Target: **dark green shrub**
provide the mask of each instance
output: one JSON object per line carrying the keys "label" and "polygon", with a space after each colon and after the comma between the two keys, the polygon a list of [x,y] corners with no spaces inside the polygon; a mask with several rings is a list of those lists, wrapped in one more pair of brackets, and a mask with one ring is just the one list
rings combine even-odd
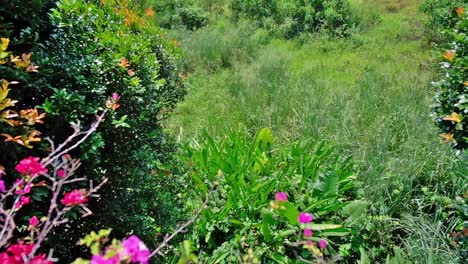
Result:
{"label": "dark green shrub", "polygon": [[[253,141],[245,134],[235,133],[219,140],[214,139],[208,136],[202,141],[186,147],[184,155],[197,190],[208,190],[207,182],[215,184],[215,191],[210,195],[212,199],[193,228],[193,232],[190,238],[201,261],[205,263],[214,263],[221,260],[225,263],[234,263],[240,255],[247,254],[250,247],[262,263],[277,261],[283,263],[297,258],[293,251],[305,258],[310,256],[303,248],[296,249],[286,242],[293,242],[298,231],[297,218],[299,211],[310,212],[315,216],[314,224],[324,224],[343,223],[344,219],[339,217],[340,212],[351,212],[353,216],[349,220],[363,212],[364,202],[350,202],[349,193],[353,188],[354,177],[350,160],[342,160],[334,153],[334,149],[324,144],[316,144],[311,142],[295,143],[288,146],[274,146],[271,132],[267,129],[262,129]],[[276,192],[287,192],[288,200],[284,214],[288,219],[288,223],[281,222],[269,209]],[[318,230],[313,232],[317,240],[321,237],[326,237],[335,243],[344,242],[339,237],[347,234],[348,230],[342,227],[333,226],[331,230]],[[329,249],[328,254],[335,254],[338,246],[334,244],[333,249]]]}
{"label": "dark green shrub", "polygon": [[146,6],[154,9],[156,13],[155,18],[157,22],[161,27],[168,28],[172,28],[183,27],[190,30],[195,30],[199,28],[204,27],[208,22],[208,14],[199,6],[198,2],[190,0],[161,0],[155,1],[147,0]]}
{"label": "dark green shrub", "polygon": [[461,12],[453,29],[447,29],[446,34],[449,42],[442,56],[444,60],[441,63],[440,79],[433,85],[438,89],[433,107],[433,114],[436,118],[438,126],[442,129],[443,133],[441,135],[446,143],[451,143],[457,149],[461,150],[468,147],[468,119],[466,114],[468,110],[468,82],[466,78],[468,74],[468,17],[465,12]]}
{"label": "dark green shrub", "polygon": [[337,35],[343,35],[347,34],[349,30],[355,26],[355,19],[352,14],[350,6],[347,0],[289,0],[285,1],[265,0],[233,0],[231,6],[234,20],[244,16],[255,20],[261,27],[265,27],[285,37],[293,37],[301,33],[308,33],[322,30]]}
{"label": "dark green shrub", "polygon": [[446,28],[453,27],[457,21],[456,17],[456,13],[455,8],[466,6],[466,1],[462,0],[425,0],[421,6],[421,10],[429,15],[428,26],[431,28],[443,29]]}
{"label": "dark green shrub", "polygon": [[[53,1],[31,1],[31,6],[14,2],[10,5],[1,5],[0,12],[2,29],[12,38],[13,48],[19,52],[32,50],[34,63],[40,66],[39,73],[24,75],[2,69],[2,75],[9,80],[18,80],[21,84],[12,96],[25,99],[25,105],[40,105],[47,114],[45,125],[39,129],[58,143],[69,134],[68,122],[79,120],[86,125],[102,107],[106,99],[113,93],[121,94],[120,107],[114,116],[102,124],[102,130],[85,143],[73,155],[83,158],[83,164],[79,173],[95,178],[106,176],[110,178],[110,182],[101,192],[99,207],[91,205],[95,214],[77,227],[72,223],[55,231],[56,236],[49,239],[50,246],[57,249],[62,261],[66,261],[74,257],[69,252],[82,235],[92,230],[108,227],[114,228],[114,235],[121,237],[130,232],[136,233],[146,241],[149,246],[157,240],[157,234],[175,224],[183,212],[175,194],[181,190],[182,182],[175,176],[171,166],[174,144],[163,134],[161,122],[185,93],[185,88],[179,76],[180,72],[177,63],[178,50],[171,41],[166,41],[163,32],[145,15],[140,15],[127,5],[128,1],[107,1],[103,5],[99,1],[69,0],[59,1],[49,15],[50,8],[55,6]],[[7,157],[13,164],[20,159]],[[2,149],[2,164],[4,155],[12,155]],[[15,9],[20,15],[14,15]]]}

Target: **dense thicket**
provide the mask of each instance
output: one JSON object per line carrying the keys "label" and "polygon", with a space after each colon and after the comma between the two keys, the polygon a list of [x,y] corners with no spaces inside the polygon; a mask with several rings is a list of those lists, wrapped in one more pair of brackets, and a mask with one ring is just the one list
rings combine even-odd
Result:
{"label": "dense thicket", "polygon": [[[161,30],[150,20],[151,14],[141,14],[133,10],[129,1],[107,1],[94,4],[89,1],[74,0],[50,1],[35,0],[25,5],[24,1],[13,1],[0,7],[1,37],[11,38],[11,50],[17,53],[32,51],[32,59],[39,67],[39,73],[26,75],[0,66],[2,77],[21,82],[14,90],[14,95],[23,99],[24,104],[31,106],[40,105],[47,114],[44,126],[40,128],[41,132],[59,142],[70,132],[68,122],[81,121],[86,124],[102,109],[107,98],[113,93],[121,94],[119,113],[106,122],[101,129],[74,154],[83,159],[82,174],[98,179],[105,175],[111,179],[103,192],[98,206],[91,206],[95,214],[77,228],[74,223],[57,231],[56,239],[51,239],[51,247],[58,248],[61,255],[72,247],[86,232],[104,227],[112,227],[120,237],[132,231],[145,238],[151,244],[160,230],[172,225],[177,221],[173,217],[180,216],[180,207],[175,204],[175,181],[168,163],[172,160],[173,145],[163,132],[160,122],[186,93],[177,64],[177,49],[172,42],[165,39]],[[1,143],[2,165],[11,168],[29,152],[22,151],[12,143]],[[67,236],[61,235],[66,230]]]}

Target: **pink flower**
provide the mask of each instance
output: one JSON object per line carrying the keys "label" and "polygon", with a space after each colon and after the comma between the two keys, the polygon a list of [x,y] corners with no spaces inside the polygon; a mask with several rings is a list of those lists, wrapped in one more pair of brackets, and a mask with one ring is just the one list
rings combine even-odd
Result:
{"label": "pink flower", "polygon": [[29,226],[35,227],[36,226],[39,224],[39,219],[35,216],[34,216],[30,218],[29,221]]}
{"label": "pink flower", "polygon": [[288,198],[287,194],[284,192],[277,192],[275,195],[275,200],[278,201],[286,202]]}
{"label": "pink flower", "polygon": [[298,222],[302,224],[305,224],[310,223],[314,219],[312,214],[307,213],[303,212],[301,212],[298,217]]}
{"label": "pink flower", "polygon": [[15,264],[18,263],[24,263],[23,259],[23,255],[27,256],[28,255],[30,254],[34,246],[34,244],[26,244],[25,245],[23,241],[21,241],[17,244],[13,244],[8,247],[7,252],[8,252],[13,255],[10,258],[11,263]]}
{"label": "pink flower", "polygon": [[319,241],[319,246],[321,249],[325,249],[328,245],[327,241],[326,241],[322,239],[320,240]]}
{"label": "pink flower", "polygon": [[41,175],[41,174],[45,174],[49,171],[40,163],[40,158],[31,156],[29,157],[24,159],[20,161],[20,162],[15,168],[19,173],[24,174],[28,174],[32,176]]}
{"label": "pink flower", "polygon": [[5,191],[6,193],[6,189],[5,182],[2,180],[0,180],[0,192],[4,193]]}
{"label": "pink flower", "polygon": [[63,199],[61,199],[61,203],[66,206],[72,206],[82,204],[88,202],[88,198],[79,190],[75,189],[70,192],[66,193]]}
{"label": "pink flower", "polygon": [[124,248],[126,252],[131,258],[132,262],[137,262],[143,264],[147,264],[150,254],[150,252],[143,242],[135,235],[133,235],[122,241],[122,245]]}
{"label": "pink flower", "polygon": [[16,189],[15,194],[20,194],[22,195],[30,193],[32,188],[32,184],[27,182],[26,187],[23,180],[21,179],[16,179],[15,181],[15,185],[17,185]]}
{"label": "pink flower", "polygon": [[113,257],[109,258],[105,258],[104,256],[100,255],[93,255],[91,260],[90,264],[118,264],[120,263],[120,259],[119,255],[117,255]]}
{"label": "pink flower", "polygon": [[57,172],[57,176],[60,178],[64,178],[65,176],[65,170],[61,169],[60,168]]}
{"label": "pink flower", "polygon": [[303,236],[305,237],[309,237],[313,235],[313,231],[311,229],[307,228],[306,227],[303,231]]}
{"label": "pink flower", "polygon": [[120,99],[120,95],[117,93],[112,93],[112,97],[111,95],[112,100],[117,101]]}
{"label": "pink flower", "polygon": [[15,204],[15,208],[18,209],[19,209],[24,205],[30,204],[31,200],[30,197],[26,196],[22,196],[19,201]]}

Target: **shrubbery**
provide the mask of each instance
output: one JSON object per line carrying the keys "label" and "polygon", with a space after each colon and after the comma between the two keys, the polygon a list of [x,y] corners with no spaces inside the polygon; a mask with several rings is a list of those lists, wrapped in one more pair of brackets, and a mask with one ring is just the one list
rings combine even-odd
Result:
{"label": "shrubbery", "polygon": [[289,38],[296,36],[301,33],[307,33],[324,30],[338,36],[347,34],[350,29],[354,27],[356,22],[351,10],[348,0],[288,0],[284,1],[266,0],[232,0],[231,7],[234,19],[245,16],[254,20],[262,27],[269,29],[278,34]]}
{"label": "shrubbery", "polygon": [[[177,63],[178,50],[174,42],[164,39],[164,33],[148,19],[152,14],[138,14],[127,1],[84,1],[80,0],[48,1],[36,0],[25,6],[15,2],[10,5],[2,5],[0,11],[2,37],[11,37],[10,46],[15,55],[27,54],[32,51],[31,57],[34,64],[39,66],[39,72],[30,74],[0,65],[1,77],[19,82],[12,91],[12,97],[21,98],[21,109],[42,105],[42,111],[47,113],[45,124],[40,126],[38,130],[58,143],[70,133],[68,122],[79,120],[86,125],[103,107],[102,103],[115,91],[122,96],[119,112],[102,124],[102,131],[96,133],[72,154],[82,158],[83,164],[77,173],[95,178],[110,177],[110,183],[102,191],[102,198],[92,217],[75,229],[74,222],[54,231],[58,234],[47,241],[50,245],[58,249],[60,255],[71,257],[68,252],[84,233],[104,227],[112,227],[116,236],[121,237],[130,232],[135,232],[151,245],[156,242],[156,235],[175,223],[182,215],[176,194],[182,183],[172,174],[176,173],[170,165],[174,146],[162,131],[161,122],[186,92]],[[46,144],[32,152],[25,152],[12,143],[1,143],[1,164],[10,169],[26,155],[46,152]],[[29,14],[34,14],[33,19],[28,19]]]}
{"label": "shrubbery", "polygon": [[[468,147],[468,118],[465,117],[468,110],[468,81],[466,78],[468,74],[468,17],[463,7],[458,7],[455,9],[455,16],[448,19],[454,23],[452,28],[442,29],[447,39],[447,43],[442,43],[443,52],[442,56],[443,60],[440,64],[440,80],[433,83],[437,90],[435,101],[433,108],[433,114],[437,119],[437,123],[443,132],[440,136],[444,138],[444,143],[451,143],[457,149],[461,150]],[[442,22],[441,26],[445,26]]]}
{"label": "shrubbery", "polygon": [[155,10],[156,13],[155,18],[159,26],[166,28],[172,28],[183,27],[190,30],[195,30],[199,28],[204,27],[208,22],[208,13],[204,10],[202,8],[197,1],[189,0],[156,0],[158,1],[151,0],[147,0],[145,5],[147,6],[148,10]]}

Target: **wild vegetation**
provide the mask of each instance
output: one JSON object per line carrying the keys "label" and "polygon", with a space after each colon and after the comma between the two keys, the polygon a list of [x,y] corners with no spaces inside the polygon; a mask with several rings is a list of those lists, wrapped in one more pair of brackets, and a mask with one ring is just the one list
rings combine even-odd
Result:
{"label": "wild vegetation", "polygon": [[0,5],[0,223],[0,262],[10,264],[195,263],[463,263],[467,258],[468,143],[467,4],[462,0],[281,0],[8,0]]}

